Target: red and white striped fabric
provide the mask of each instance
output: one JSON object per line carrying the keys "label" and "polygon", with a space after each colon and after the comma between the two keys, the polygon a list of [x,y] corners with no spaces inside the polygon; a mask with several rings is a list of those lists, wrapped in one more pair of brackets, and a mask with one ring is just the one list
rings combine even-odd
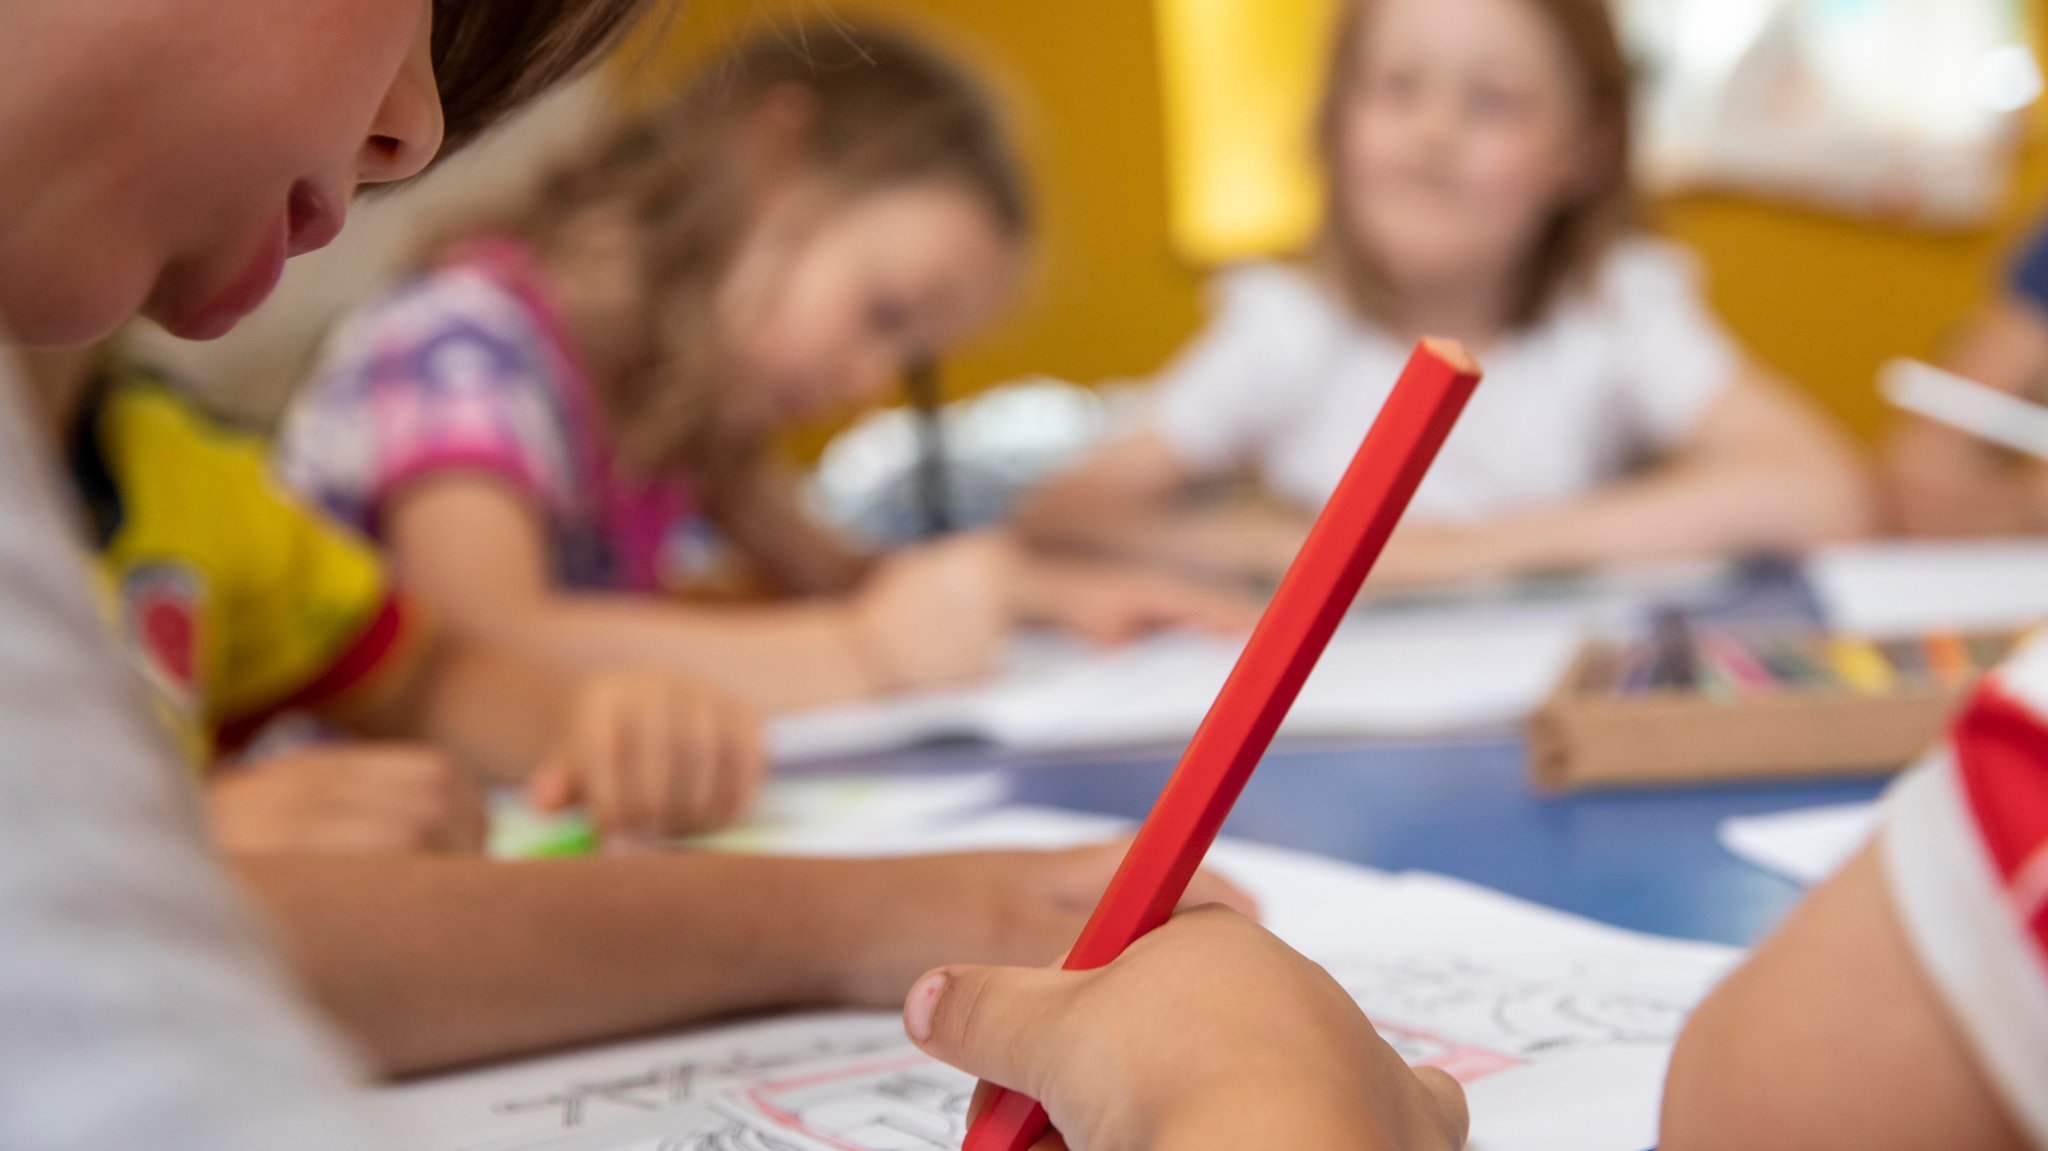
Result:
{"label": "red and white striped fabric", "polygon": [[1892,894],[1916,954],[1968,1035],[2019,1124],[2037,1144],[2048,1148],[2048,642],[2037,638],[1984,683],[1952,727],[1948,742],[1893,790],[1884,852]]}

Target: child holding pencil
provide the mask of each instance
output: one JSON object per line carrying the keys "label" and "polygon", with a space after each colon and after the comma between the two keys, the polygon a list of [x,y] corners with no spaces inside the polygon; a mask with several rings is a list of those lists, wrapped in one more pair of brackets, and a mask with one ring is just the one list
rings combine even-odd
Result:
{"label": "child holding pencil", "polygon": [[[515,865],[441,856],[217,856],[197,833],[187,779],[100,619],[46,442],[63,397],[17,377],[13,352],[0,348],[0,703],[0,1012],[1,1145],[25,1148],[148,1146],[168,1151],[377,1147],[335,1042],[305,1017],[297,988],[351,1035],[357,1052],[384,1071],[413,1071],[775,1005],[892,1002],[937,955],[1034,962],[1056,953],[1115,864],[1114,852],[998,853],[900,860],[811,860],[663,852]],[[0,327],[33,344],[68,345],[102,338],[139,309],[188,335],[224,329],[263,299],[283,257],[331,239],[357,187],[416,176],[447,141],[462,142],[609,44],[639,5],[595,0],[489,5],[459,0],[15,1],[0,8]],[[259,932],[223,874],[225,863],[267,918]]]}
{"label": "child holding pencil", "polygon": [[[515,651],[491,651],[447,634],[396,586],[368,541],[298,502],[269,476],[264,441],[207,413],[179,382],[149,370],[111,346],[32,356],[71,482],[79,495],[113,626],[205,792],[214,839],[229,852],[481,851],[488,825],[483,785],[519,785],[543,808],[585,804],[602,836],[621,843],[709,831],[729,823],[748,807],[765,771],[758,721],[747,709],[714,690],[663,672],[612,673],[580,682]],[[310,715],[353,740],[318,743],[248,759],[250,744],[276,717]]]}
{"label": "child holding pencil", "polygon": [[[808,35],[776,30],[728,50],[674,103],[621,127],[553,179],[525,212],[445,243],[415,279],[343,324],[281,440],[281,469],[294,485],[384,542],[405,582],[457,630],[525,642],[578,666],[655,665],[709,678],[769,710],[956,683],[989,669],[1001,639],[1018,623],[1056,623],[1108,641],[1163,624],[1248,625],[1240,602],[1169,578],[1025,556],[1000,534],[965,537],[881,558],[855,551],[809,516],[769,444],[778,428],[838,408],[875,402],[913,364],[985,325],[1004,305],[1023,259],[1028,223],[1022,180],[985,95],[952,63],[899,35],[837,25]],[[697,518],[708,522],[786,602],[746,608],[693,606],[655,599],[675,578],[673,541]]]}
{"label": "child holding pencil", "polygon": [[[1329,208],[1312,249],[1300,263],[1246,265],[1218,279],[1211,325],[1157,378],[1151,418],[1027,500],[1020,519],[1029,536],[1049,544],[1150,558],[1180,567],[1269,578],[1283,570],[1381,403],[1407,349],[1420,334],[1457,338],[1489,367],[1489,383],[1452,437],[1377,578],[1395,584],[1488,577],[1616,562],[1793,548],[1862,531],[1867,515],[1860,469],[1845,442],[1810,405],[1745,357],[1703,302],[1692,262],[1678,249],[1643,235],[1629,171],[1629,73],[1605,4],[1592,0],[1352,0],[1343,5],[1316,135]],[[1194,490],[1242,472],[1257,481],[1262,498],[1198,504]]]}
{"label": "child holding pencil", "polygon": [[[1895,429],[1884,451],[1884,495],[1892,528],[1914,536],[1998,536],[2048,533],[2048,464],[1928,419],[1906,415]],[[2030,241],[2010,268],[2003,292],[1966,321],[1944,356],[1945,366],[1967,379],[2036,404],[2048,402],[2048,228]]]}
{"label": "child holding pencil", "polygon": [[[2048,882],[2048,645],[2037,642],[1981,688],[1943,747],[1894,787],[1881,835],[1812,895],[1697,1011],[1682,1032],[1666,1083],[1660,1147],[1670,1151],[1722,1148],[1750,1151],[2017,1151],[2048,1146]],[[926,974],[905,1000],[906,1031],[930,1054],[1044,1102],[1064,1138],[1047,1137],[1036,1151],[1192,1151],[1259,1146],[1356,1151],[1450,1151],[1463,1145],[1468,1120],[1460,1088],[1441,1072],[1406,1067],[1328,974],[1243,918],[1217,908],[1184,912],[1105,967],[1087,972],[952,966]]]}

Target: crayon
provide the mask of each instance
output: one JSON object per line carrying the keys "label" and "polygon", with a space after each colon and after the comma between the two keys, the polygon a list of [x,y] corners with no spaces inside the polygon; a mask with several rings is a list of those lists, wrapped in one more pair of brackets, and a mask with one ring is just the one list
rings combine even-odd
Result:
{"label": "crayon", "polygon": [[1893,689],[1898,678],[1891,663],[1867,640],[1850,637],[1835,637],[1827,643],[1827,660],[1839,680],[1857,690],[1870,694],[1882,694]]}

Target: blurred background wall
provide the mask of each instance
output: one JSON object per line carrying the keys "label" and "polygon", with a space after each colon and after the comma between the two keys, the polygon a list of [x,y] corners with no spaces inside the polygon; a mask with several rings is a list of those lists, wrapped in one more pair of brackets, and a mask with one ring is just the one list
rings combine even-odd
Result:
{"label": "blurred background wall", "polygon": [[[955,395],[1026,374],[1047,373],[1081,381],[1142,374],[1158,366],[1200,322],[1205,269],[1176,246],[1169,215],[1170,150],[1159,0],[832,0],[694,0],[658,45],[632,52],[611,74],[628,100],[645,98],[735,30],[761,21],[877,15],[926,31],[985,68],[1008,103],[1036,177],[1042,241],[1028,296],[1009,320],[947,362],[947,390]],[[1881,429],[1885,415],[1871,385],[1874,368],[1889,355],[1932,355],[1946,330],[1995,286],[2007,250],[2025,234],[2048,197],[2048,152],[2039,105],[2028,113],[2012,186],[1990,224],[1953,232],[1904,227],[1726,194],[1687,195],[1658,204],[1659,225],[1705,257],[1716,305],[1757,354],[1801,384],[1865,440]],[[478,196],[511,195],[537,166],[581,137],[602,101],[587,90],[564,99],[463,166],[371,209],[330,257],[294,268],[285,292],[232,344],[169,353],[198,365],[232,404],[260,418],[272,410],[304,358],[307,334],[332,314],[334,304],[382,275],[401,252],[407,224]],[[2037,35],[2048,0],[2025,0]],[[1284,44],[1253,44],[1246,52],[1298,52]],[[1323,0],[1261,0],[1277,6],[1314,6]]]}

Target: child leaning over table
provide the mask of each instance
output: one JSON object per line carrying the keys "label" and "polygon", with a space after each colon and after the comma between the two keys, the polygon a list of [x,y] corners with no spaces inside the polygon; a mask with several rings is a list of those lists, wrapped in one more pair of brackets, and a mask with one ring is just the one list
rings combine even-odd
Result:
{"label": "child leaning over table", "polygon": [[[204,782],[214,838],[229,851],[366,852],[479,850],[487,827],[482,785],[520,783],[543,809],[585,802],[608,837],[648,839],[713,829],[740,816],[758,789],[764,766],[758,722],[746,708],[711,689],[666,673],[612,674],[578,682],[515,652],[485,649],[448,634],[404,595],[369,542],[303,504],[269,477],[263,441],[209,416],[177,382],[103,351],[32,354],[51,400],[68,473],[81,498],[108,612],[172,733]],[[286,712],[309,712],[353,737],[237,764],[232,759],[270,720]]]}

